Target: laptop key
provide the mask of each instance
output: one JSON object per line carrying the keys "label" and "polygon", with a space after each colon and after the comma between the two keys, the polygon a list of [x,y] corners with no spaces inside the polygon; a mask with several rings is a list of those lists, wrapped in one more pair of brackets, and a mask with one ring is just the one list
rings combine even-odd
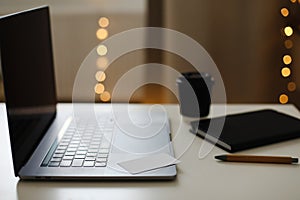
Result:
{"label": "laptop key", "polygon": [[67,152],[66,151],[65,156],[75,156],[75,153],[77,152]]}
{"label": "laptop key", "polygon": [[84,161],[84,162],[83,166],[86,167],[93,167],[95,162],[96,161]]}
{"label": "laptop key", "polygon": [[97,159],[94,157],[86,157],[85,160],[88,161],[95,161]]}
{"label": "laptop key", "polygon": [[81,167],[83,165],[84,159],[74,159],[72,163],[72,167]]}
{"label": "laptop key", "polygon": [[107,158],[108,156],[108,154],[103,153],[99,153],[97,157],[100,158]]}
{"label": "laptop key", "polygon": [[68,148],[67,151],[72,152],[72,151],[76,151],[78,149],[76,148]]}
{"label": "laptop key", "polygon": [[58,146],[57,150],[58,149],[59,150],[63,150],[67,149],[67,146]]}
{"label": "laptop key", "polygon": [[61,142],[68,143],[71,141],[71,138],[63,138],[62,137]]}
{"label": "laptop key", "polygon": [[81,141],[79,148],[82,147],[83,147],[87,148],[89,145],[89,141]]}
{"label": "laptop key", "polygon": [[80,155],[75,155],[75,159],[84,159],[85,157],[85,155],[83,154],[78,154]]}
{"label": "laptop key", "polygon": [[60,158],[52,158],[50,162],[59,162],[63,159]]}
{"label": "laptop key", "polygon": [[58,148],[55,152],[55,154],[64,154],[65,152],[65,150],[59,149]]}
{"label": "laptop key", "polygon": [[96,162],[95,165],[95,167],[106,167],[106,163],[104,162]]}
{"label": "laptop key", "polygon": [[92,153],[88,152],[86,156],[89,157],[96,157],[97,155],[96,151],[95,153]]}
{"label": "laptop key", "polygon": [[73,160],[74,156],[66,156],[66,154],[63,158],[63,160]]}
{"label": "laptop key", "polygon": [[72,160],[62,160],[60,164],[60,167],[70,167],[72,162]]}
{"label": "laptop key", "polygon": [[76,154],[79,155],[86,155],[87,153],[87,151],[77,151]]}
{"label": "laptop key", "polygon": [[51,161],[48,166],[51,167],[58,167],[60,163],[61,162],[57,162]]}
{"label": "laptop key", "polygon": [[72,148],[76,148],[80,145],[76,144],[71,144],[67,147]]}
{"label": "laptop key", "polygon": [[88,148],[89,152],[93,152],[94,150],[96,153],[99,148],[99,145],[90,145]]}
{"label": "laptop key", "polygon": [[53,156],[53,158],[62,158],[63,156],[63,154],[56,154],[56,152]]}
{"label": "laptop key", "polygon": [[105,148],[99,150],[100,155],[101,154],[104,153],[108,154],[109,153],[109,149],[105,149],[107,148],[103,149]]}
{"label": "laptop key", "polygon": [[80,139],[82,138],[78,138],[78,140],[74,140],[73,138],[73,142],[72,140],[70,144],[79,144],[80,143]]}
{"label": "laptop key", "polygon": [[100,145],[100,141],[94,141],[94,140],[89,144],[92,146],[99,146]]}
{"label": "laptop key", "polygon": [[97,153],[98,151],[98,149],[88,149],[88,152],[91,153]]}
{"label": "laptop key", "polygon": [[60,142],[59,146],[68,146],[69,143],[65,142]]}
{"label": "laptop key", "polygon": [[98,158],[97,157],[96,162],[107,162],[107,158]]}
{"label": "laptop key", "polygon": [[81,151],[87,151],[88,149],[87,145],[82,144],[84,145],[80,146],[79,146],[78,150]]}

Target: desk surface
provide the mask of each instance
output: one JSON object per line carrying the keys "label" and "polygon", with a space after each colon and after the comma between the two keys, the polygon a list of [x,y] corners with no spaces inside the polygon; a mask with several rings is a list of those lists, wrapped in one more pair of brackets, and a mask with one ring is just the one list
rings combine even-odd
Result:
{"label": "desk surface", "polygon": [[[69,199],[128,199],[132,200],[139,199],[206,199],[244,199],[270,199],[274,200],[291,199],[300,199],[300,165],[257,164],[249,163],[225,163],[214,161],[214,155],[226,153],[218,147],[214,147],[210,153],[203,159],[198,159],[198,152],[203,140],[189,133],[189,125],[186,121],[181,122],[178,105],[165,105],[171,121],[171,127],[173,132],[179,133],[183,137],[174,141],[174,147],[176,155],[184,149],[184,154],[180,157],[181,163],[177,166],[178,172],[177,178],[173,181],[159,182],[160,181],[142,182],[42,182],[31,182],[21,181],[13,176],[13,169],[10,151],[7,121],[3,102],[0,106],[0,157],[2,161],[0,163],[0,195],[2,200],[27,199],[33,200],[38,199],[50,200]],[[300,157],[300,139],[298,139],[244,151],[241,153],[258,154],[291,155],[291,156]],[[294,106],[290,105],[281,105],[259,104],[251,105],[246,104],[242,105],[227,105],[227,113],[234,113],[254,110],[266,108],[272,108],[280,111],[300,118],[300,114]],[[64,104],[58,106],[59,110],[70,105]],[[192,141],[191,145],[186,146],[187,141]],[[214,109],[218,110],[218,105],[214,105]]]}

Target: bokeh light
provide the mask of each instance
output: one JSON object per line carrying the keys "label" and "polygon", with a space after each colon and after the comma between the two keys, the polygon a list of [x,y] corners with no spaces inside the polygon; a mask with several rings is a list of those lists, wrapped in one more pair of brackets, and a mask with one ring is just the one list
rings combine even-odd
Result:
{"label": "bokeh light", "polygon": [[282,67],[281,73],[283,77],[286,77],[290,76],[291,72],[291,71],[288,67],[284,67],[283,69]]}
{"label": "bokeh light", "polygon": [[97,52],[99,56],[103,56],[107,54],[108,51],[106,46],[104,45],[99,45],[97,48]]}
{"label": "bokeh light", "polygon": [[103,82],[106,78],[106,74],[102,71],[98,71],[95,75],[96,80],[99,82]]}
{"label": "bokeh light", "polygon": [[283,58],[283,63],[287,65],[291,63],[292,61],[292,57],[289,55],[284,55]]}
{"label": "bokeh light", "polygon": [[289,14],[289,10],[286,8],[282,8],[281,11],[282,16],[287,17]]}
{"label": "bokeh light", "polygon": [[293,33],[293,29],[289,26],[288,26],[284,28],[284,32],[286,36],[291,36]]}
{"label": "bokeh light", "polygon": [[296,86],[295,82],[289,82],[287,86],[287,87],[290,92],[294,92],[296,90]]}
{"label": "bokeh light", "polygon": [[279,97],[279,102],[282,104],[286,104],[287,103],[289,99],[287,95],[285,94],[281,94]]}
{"label": "bokeh light", "polygon": [[106,17],[101,17],[98,21],[99,26],[103,28],[105,28],[109,26],[109,19]]}
{"label": "bokeh light", "polygon": [[99,83],[97,83],[94,88],[95,93],[98,94],[102,94],[104,92],[105,88],[103,84]]}
{"label": "bokeh light", "polygon": [[287,49],[291,49],[293,47],[293,43],[292,40],[285,40],[284,44]]}
{"label": "bokeh light", "polygon": [[108,64],[108,60],[107,57],[98,57],[96,63],[96,64],[99,70],[100,69],[105,69],[106,68]]}
{"label": "bokeh light", "polygon": [[110,100],[111,96],[109,92],[107,91],[103,92],[100,96],[100,100],[104,102],[106,102]]}
{"label": "bokeh light", "polygon": [[103,40],[107,38],[108,36],[108,31],[105,29],[101,28],[97,30],[96,35],[99,40]]}

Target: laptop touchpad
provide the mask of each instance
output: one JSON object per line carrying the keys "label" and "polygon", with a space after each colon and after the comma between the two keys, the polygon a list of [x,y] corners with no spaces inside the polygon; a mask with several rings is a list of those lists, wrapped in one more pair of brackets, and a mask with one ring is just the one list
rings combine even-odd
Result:
{"label": "laptop touchpad", "polygon": [[138,153],[136,154],[145,153],[156,153],[161,152],[170,153],[170,146],[169,131],[166,124],[159,123],[157,124],[152,124],[151,127],[139,128],[126,126],[126,128],[122,128],[122,126],[116,126],[115,131],[115,136],[113,141],[112,152],[115,153],[128,153],[133,154]]}

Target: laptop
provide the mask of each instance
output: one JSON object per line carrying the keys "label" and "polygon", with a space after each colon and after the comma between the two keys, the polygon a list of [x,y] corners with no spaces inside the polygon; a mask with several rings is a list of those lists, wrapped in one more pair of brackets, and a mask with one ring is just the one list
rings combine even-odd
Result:
{"label": "laptop", "polygon": [[[120,167],[119,162],[161,153],[165,153],[174,156],[171,142],[169,121],[165,113],[158,109],[151,111],[154,117],[152,123],[147,126],[143,126],[149,119],[148,110],[139,107],[132,109],[130,120],[122,120],[129,115],[121,107],[132,108],[130,104],[117,105],[115,109],[121,108],[117,115],[113,115],[112,110],[113,104],[107,104],[77,103],[57,104],[54,67],[51,40],[51,34],[48,5],[0,17],[0,38],[1,60],[8,123],[15,176],[19,176],[21,179],[56,180],[110,180],[163,179],[173,179],[176,175],[176,166],[172,165],[135,174],[130,173]],[[97,108],[95,113],[86,112],[90,107]],[[123,123],[115,123],[118,117]],[[141,127],[138,129],[132,128],[133,125]],[[73,115],[75,107],[77,115]]]}

